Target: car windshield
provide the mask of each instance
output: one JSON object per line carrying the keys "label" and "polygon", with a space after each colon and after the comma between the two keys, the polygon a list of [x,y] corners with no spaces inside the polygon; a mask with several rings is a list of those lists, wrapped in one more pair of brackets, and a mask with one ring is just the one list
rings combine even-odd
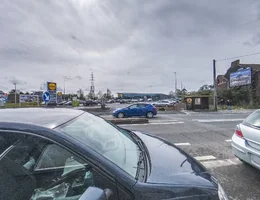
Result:
{"label": "car windshield", "polygon": [[132,176],[136,178],[137,170],[137,165],[140,153],[140,149],[132,137],[127,132],[112,125],[101,118],[88,113],[84,113],[84,114],[72,121],[62,126],[57,128],[58,129],[63,132],[83,143],[97,152]]}
{"label": "car windshield", "polygon": [[246,124],[257,127],[260,127],[260,111],[257,111],[253,113],[246,118],[243,123]]}

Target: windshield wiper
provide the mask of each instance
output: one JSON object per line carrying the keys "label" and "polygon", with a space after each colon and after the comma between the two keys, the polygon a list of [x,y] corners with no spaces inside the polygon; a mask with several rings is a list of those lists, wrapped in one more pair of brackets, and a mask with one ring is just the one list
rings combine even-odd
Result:
{"label": "windshield wiper", "polygon": [[138,180],[140,175],[140,170],[145,170],[145,166],[144,168],[145,164],[144,162],[145,158],[145,152],[141,150],[139,154],[139,158],[137,164],[137,170],[136,174],[135,179]]}

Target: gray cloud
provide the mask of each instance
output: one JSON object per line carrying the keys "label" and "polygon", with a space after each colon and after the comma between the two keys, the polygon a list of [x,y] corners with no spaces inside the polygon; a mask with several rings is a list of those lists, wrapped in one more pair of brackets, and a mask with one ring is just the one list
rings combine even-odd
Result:
{"label": "gray cloud", "polygon": [[[64,79],[66,75],[66,92],[76,92],[80,87],[89,90],[91,69],[95,75],[96,90],[104,91],[109,87],[114,92],[124,91],[161,92],[167,93],[174,88],[174,71],[178,76],[178,82],[182,82],[189,89],[198,89],[202,83],[212,83],[212,59],[234,56],[256,51],[260,40],[259,18],[259,3],[254,0],[224,0],[214,1],[200,0],[196,1],[182,0],[177,1],[167,0],[159,0],[155,1],[145,0],[140,1],[136,0],[66,0],[60,1],[44,0],[14,0],[1,2],[0,7],[0,65],[0,85],[3,90],[10,89],[14,86],[3,77],[13,77],[26,81],[24,87],[28,90],[35,90],[40,88],[42,83],[48,81],[56,81],[60,89],[63,89]],[[231,61],[217,63],[218,73],[225,73]],[[258,61],[254,57],[244,59],[241,61],[253,63]]]}

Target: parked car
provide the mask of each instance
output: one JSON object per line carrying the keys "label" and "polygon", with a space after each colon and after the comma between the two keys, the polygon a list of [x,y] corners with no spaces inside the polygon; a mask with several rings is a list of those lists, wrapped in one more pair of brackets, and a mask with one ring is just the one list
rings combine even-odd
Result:
{"label": "parked car", "polygon": [[56,104],[60,106],[64,105],[66,105],[64,104],[68,101],[62,101]]}
{"label": "parked car", "polygon": [[[135,131],[131,131],[116,126],[97,116],[79,110],[52,108],[28,108],[24,109],[0,109],[0,175],[1,179],[0,190],[0,199],[8,200],[47,199],[53,199],[53,195],[57,199],[84,199],[90,192],[84,193],[89,188],[94,186],[111,193],[110,200],[126,199],[131,200],[139,200],[148,199],[152,200],[165,199],[216,199],[227,200],[225,193],[217,181],[197,160],[169,142],[155,136]],[[12,183],[6,189],[7,183]]]}
{"label": "parked car", "polygon": [[67,106],[72,106],[72,101],[67,101],[67,102],[63,104]]}
{"label": "parked car", "polygon": [[152,104],[157,107],[170,107],[175,105],[176,103],[172,101],[166,100],[161,100]]}
{"label": "parked car", "polygon": [[259,122],[260,116],[260,110],[257,110],[250,115],[240,124],[236,126],[235,133],[233,134],[232,141],[231,146],[232,144],[232,150],[235,156],[239,158],[240,160],[253,166],[259,169],[260,169],[260,120]]}
{"label": "parked car", "polygon": [[115,103],[115,100],[113,99],[109,99],[111,100],[106,101],[106,103]]}
{"label": "parked car", "polygon": [[121,99],[123,100],[120,100],[120,104],[126,104],[130,102],[130,100],[125,99]]}
{"label": "parked car", "polygon": [[93,106],[98,105],[98,102],[93,100],[87,100],[82,104],[85,106]]}
{"label": "parked car", "polygon": [[157,108],[150,104],[141,103],[137,103],[139,104],[133,104],[129,106],[124,108],[120,108],[116,110],[113,111],[113,116],[119,118],[129,117],[140,116],[146,116],[147,118],[151,118],[157,115]]}

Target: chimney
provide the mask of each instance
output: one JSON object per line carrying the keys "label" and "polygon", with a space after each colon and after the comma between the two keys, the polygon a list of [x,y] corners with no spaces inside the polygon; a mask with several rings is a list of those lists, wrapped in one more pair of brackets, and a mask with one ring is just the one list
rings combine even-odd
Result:
{"label": "chimney", "polygon": [[235,68],[236,67],[240,64],[240,60],[236,60],[231,63],[231,68]]}

